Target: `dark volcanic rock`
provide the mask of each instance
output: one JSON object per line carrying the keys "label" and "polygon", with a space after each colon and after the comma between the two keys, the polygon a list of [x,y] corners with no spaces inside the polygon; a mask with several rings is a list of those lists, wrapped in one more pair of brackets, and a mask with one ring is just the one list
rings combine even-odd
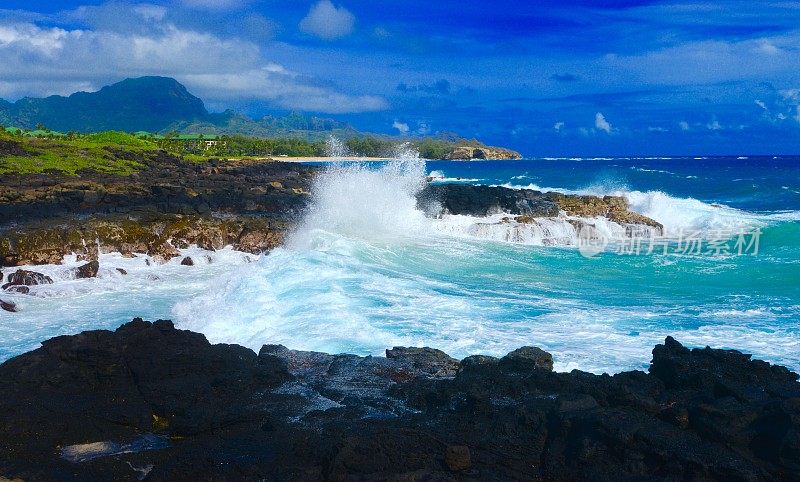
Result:
{"label": "dark volcanic rock", "polygon": [[301,352],[266,344],[258,355],[237,345],[210,345],[202,335],[174,329],[170,322],[149,323],[137,319],[113,332],[95,331],[52,339],[36,350],[0,364],[0,476],[30,480],[136,480],[146,471],[147,480],[451,480],[455,477],[473,480],[798,480],[800,473],[800,385],[795,374],[733,351],[687,349],[670,338],[655,348],[650,373],[636,371],[610,375],[550,372],[547,353],[528,346],[503,358],[468,357],[454,377],[431,377],[432,367],[453,366],[452,359],[438,351],[422,349],[392,349],[393,358]]}
{"label": "dark volcanic rock", "polygon": [[528,365],[535,369],[542,369],[552,371],[553,367],[553,359],[551,354],[544,351],[537,347],[531,347],[522,347],[511,352],[504,357],[503,357],[501,361],[513,364],[519,364]]}
{"label": "dark volcanic rock", "polygon": [[76,278],[84,279],[85,278],[93,278],[97,276],[99,268],[99,263],[96,259],[75,269],[75,274]]}
{"label": "dark volcanic rock", "polygon": [[0,301],[0,309],[1,309],[8,312],[17,312],[16,304],[12,302],[8,302],[1,300]]}
{"label": "dark volcanic rock", "polygon": [[480,186],[464,184],[429,184],[418,195],[418,206],[429,214],[434,216],[446,213],[457,215],[483,216],[500,213],[505,213],[518,216],[516,220],[522,223],[533,223],[537,217],[557,217],[562,210],[566,215],[586,217],[605,217],[624,226],[628,227],[632,234],[636,231],[631,226],[642,225],[656,228],[656,234],[664,230],[662,225],[647,217],[629,210],[628,202],[622,197],[610,196],[605,197],[569,195],[553,192],[543,193],[539,191],[526,189],[513,189],[496,186]]}
{"label": "dark volcanic rock", "polygon": [[386,358],[391,359],[405,361],[409,362],[417,372],[426,376],[435,377],[451,377],[455,375],[460,367],[460,362],[440,350],[426,347],[421,348],[409,347],[396,347],[386,351]]}
{"label": "dark volcanic rock", "polygon": [[537,217],[553,217],[559,214],[558,206],[552,201],[546,198],[541,192],[529,190],[516,190],[502,187],[480,186],[461,184],[429,184],[418,196],[418,204],[425,210],[430,212],[430,204],[438,202],[447,213],[456,215],[460,214],[478,216],[483,216],[503,212],[511,214],[526,215]]}
{"label": "dark volcanic rock", "polygon": [[30,286],[44,284],[52,284],[53,282],[52,278],[37,272],[20,269],[10,275],[9,276],[9,282],[2,286],[3,289],[7,289],[12,286]]}
{"label": "dark volcanic rock", "polygon": [[[0,176],[0,265],[59,264],[65,254],[75,253],[83,260],[95,260],[100,253],[118,251],[128,256],[136,253],[149,254],[162,262],[176,256],[167,241],[171,240],[172,248],[185,248],[193,244],[212,251],[231,244],[237,249],[254,253],[266,252],[280,244],[286,231],[306,207],[312,176],[315,171],[313,167],[273,161],[210,161],[205,164],[189,162],[160,151],[148,151],[131,160],[143,166],[140,171],[129,176],[118,176],[90,170],[81,171],[79,177],[54,173],[46,175],[26,175],[12,174]],[[131,156],[131,152],[112,154],[116,156]]]}
{"label": "dark volcanic rock", "polygon": [[194,264],[194,262],[192,258],[188,256],[186,257],[184,257],[181,262],[181,265],[186,266],[193,266]]}

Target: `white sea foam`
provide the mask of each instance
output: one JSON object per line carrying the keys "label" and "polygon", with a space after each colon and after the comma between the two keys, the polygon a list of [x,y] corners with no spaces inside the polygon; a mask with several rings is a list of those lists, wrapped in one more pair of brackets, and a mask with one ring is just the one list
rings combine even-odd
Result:
{"label": "white sea foam", "polygon": [[608,195],[625,197],[629,203],[631,210],[655,220],[665,227],[666,234],[671,235],[696,231],[710,235],[721,232],[745,230],[763,227],[774,222],[800,220],[800,211],[788,211],[777,213],[763,214],[753,213],[723,205],[707,203],[693,198],[682,198],[670,195],[661,191],[641,191],[621,189],[617,186],[594,185],[579,189],[567,189],[556,187],[543,187],[536,184],[520,185],[506,183],[501,186],[516,189],[530,189],[546,192],[559,192],[565,194],[606,196]]}

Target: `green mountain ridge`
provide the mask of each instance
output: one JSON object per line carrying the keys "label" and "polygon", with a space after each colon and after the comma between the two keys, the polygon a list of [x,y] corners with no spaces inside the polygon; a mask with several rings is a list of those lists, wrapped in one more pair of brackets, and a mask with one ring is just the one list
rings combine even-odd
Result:
{"label": "green mountain ridge", "polygon": [[311,138],[319,137],[320,133],[335,133],[347,136],[359,134],[350,125],[330,119],[307,117],[295,112],[283,117],[267,116],[257,121],[231,110],[220,113],[209,113],[202,100],[189,92],[187,88],[176,80],[168,77],[147,76],[127,79],[103,88],[96,92],[80,92],[67,96],[52,96],[45,98],[26,97],[13,103],[0,99],[0,125],[12,126],[28,129],[41,125],[56,131],[89,133],[112,130],[130,132],[142,131],[166,133],[171,132],[228,135],[236,134],[260,137],[293,136]]}
{"label": "green mountain ridge", "polygon": [[174,79],[163,77],[142,77],[134,79],[127,79],[94,92],[78,92],[67,97],[55,96],[44,98],[24,98],[12,104],[0,105],[8,124],[25,128],[32,128],[38,124],[60,131],[95,132],[110,130],[131,131],[146,130],[161,130],[176,122],[187,119],[204,118],[209,115],[202,100],[194,96],[181,84]]}

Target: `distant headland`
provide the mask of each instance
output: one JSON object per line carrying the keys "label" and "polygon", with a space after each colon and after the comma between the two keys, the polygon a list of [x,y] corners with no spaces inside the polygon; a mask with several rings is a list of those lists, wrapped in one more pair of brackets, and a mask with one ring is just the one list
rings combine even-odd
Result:
{"label": "distant headland", "polygon": [[[324,142],[330,135],[343,140],[345,149],[343,156],[366,157],[389,157],[399,143],[410,142],[425,159],[520,159],[520,153],[504,148],[488,146],[475,139],[466,139],[451,133],[444,133],[431,137],[391,136],[360,132],[348,124],[332,119],[306,116],[296,112],[283,116],[266,116],[256,120],[231,110],[220,113],[209,113],[201,99],[190,93],[184,85],[171,78],[149,76],[124,80],[91,93],[79,92],[66,97],[24,98],[12,103],[0,99],[0,126],[6,126],[9,133],[38,138],[72,138],[109,131],[132,133],[139,138],[164,143],[179,153],[232,157],[262,156],[324,157],[329,153]],[[269,139],[274,141],[258,144],[254,139]],[[252,142],[244,142],[242,138],[249,138]]]}

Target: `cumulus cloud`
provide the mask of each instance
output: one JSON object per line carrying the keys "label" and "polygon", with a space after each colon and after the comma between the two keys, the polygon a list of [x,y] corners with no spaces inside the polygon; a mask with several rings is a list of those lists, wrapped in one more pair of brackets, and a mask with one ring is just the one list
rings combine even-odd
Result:
{"label": "cumulus cloud", "polygon": [[352,33],[355,22],[355,18],[353,14],[342,6],[337,7],[329,0],[321,0],[311,7],[306,17],[302,19],[299,25],[301,31],[308,34],[318,37],[324,40],[335,40],[346,36]]}
{"label": "cumulus cloud", "polygon": [[393,128],[398,130],[400,134],[404,135],[408,134],[409,130],[410,130],[409,125],[406,123],[398,122],[400,121],[395,120],[392,125]]}
{"label": "cumulus cloud", "polygon": [[679,127],[680,127],[682,131],[688,131],[690,130],[690,126],[688,122],[686,121],[680,121],[679,123]]}
{"label": "cumulus cloud", "polygon": [[558,132],[562,130],[565,126],[565,122],[563,122],[559,121],[554,124],[553,129]]}
{"label": "cumulus cloud", "polygon": [[755,100],[755,104],[765,111],[768,110],[768,109],[765,102],[760,100]]}
{"label": "cumulus cloud", "polygon": [[595,116],[595,128],[599,130],[610,134],[613,130],[611,124],[607,121],[605,117],[601,112],[597,112]]}
{"label": "cumulus cloud", "polygon": [[[602,68],[625,73],[629,77],[658,79],[661,85],[679,85],[735,81],[740,80],[759,80],[781,78],[792,78],[800,61],[800,30],[794,30],[785,34],[768,37],[733,41],[715,40],[705,40],[686,42],[665,48],[632,55],[605,55],[599,64]],[[743,68],[743,66],[757,66],[757,68]]]}
{"label": "cumulus cloud", "polygon": [[194,91],[203,96],[212,96],[221,100],[259,99],[269,101],[279,107],[296,110],[322,112],[334,114],[377,111],[388,108],[388,104],[383,98],[375,96],[352,96],[337,92],[325,86],[316,85],[314,81],[287,70],[275,63],[261,68],[242,72],[213,74],[189,74],[183,77],[183,81]]}
{"label": "cumulus cloud", "polygon": [[[299,75],[264,59],[258,47],[251,42],[235,39],[222,39],[211,34],[182,29],[162,21],[149,31],[129,32],[103,30],[48,28],[29,23],[0,23],[0,65],[4,65],[0,95],[13,98],[29,95],[67,94],[77,90],[93,90],[124,77],[159,75],[175,77],[196,94],[212,102],[224,100],[261,100],[280,108],[331,113],[367,112],[388,108],[387,102],[380,97],[348,95],[313,78]],[[158,11],[146,9],[144,14],[157,23]]]}
{"label": "cumulus cloud", "polygon": [[707,129],[714,131],[721,130],[723,129],[722,125],[720,124],[718,120],[714,119],[711,122],[706,125]]}

